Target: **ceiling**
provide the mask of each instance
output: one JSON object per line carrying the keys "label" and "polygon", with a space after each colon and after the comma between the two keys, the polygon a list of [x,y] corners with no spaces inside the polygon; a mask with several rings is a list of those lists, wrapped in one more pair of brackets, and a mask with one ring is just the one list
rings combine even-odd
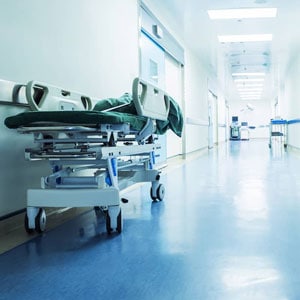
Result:
{"label": "ceiling", "polygon": [[[276,97],[277,88],[286,71],[288,65],[293,57],[293,53],[299,49],[300,39],[300,4],[299,0],[222,0],[151,0],[159,9],[164,11],[164,15],[167,21],[171,23],[173,27],[188,46],[197,54],[208,61],[211,67],[213,72],[217,72],[217,62],[220,57],[224,59],[225,65],[228,69],[228,73],[245,71],[246,72],[267,72],[263,97],[266,100],[273,100],[270,98]],[[229,20],[210,20],[206,10],[212,9],[257,8],[267,8],[274,7],[278,9],[276,18]],[[239,34],[273,34],[273,40],[269,42],[218,43],[217,35],[232,35]],[[226,97],[240,100],[231,77],[232,88],[225,91]]]}

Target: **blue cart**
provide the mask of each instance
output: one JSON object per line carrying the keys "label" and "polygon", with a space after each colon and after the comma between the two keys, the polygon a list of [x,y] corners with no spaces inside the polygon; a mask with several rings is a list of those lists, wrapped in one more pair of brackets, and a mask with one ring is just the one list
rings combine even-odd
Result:
{"label": "blue cart", "polygon": [[285,149],[287,146],[287,120],[281,119],[271,119],[269,129],[270,127],[269,146],[270,150],[274,144],[275,143],[282,145]]}

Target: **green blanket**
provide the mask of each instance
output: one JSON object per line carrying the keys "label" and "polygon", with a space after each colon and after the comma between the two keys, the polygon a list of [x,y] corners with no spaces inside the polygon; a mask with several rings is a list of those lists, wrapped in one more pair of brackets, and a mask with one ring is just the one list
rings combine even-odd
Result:
{"label": "green blanket", "polygon": [[[92,111],[52,111],[24,112],[14,116],[9,117],[5,119],[5,125],[9,128],[15,129],[22,126],[38,126],[42,123],[56,123],[72,125],[77,125],[92,127],[97,127],[101,124],[121,124],[126,123],[130,124],[132,130],[139,131],[143,128],[147,121],[147,118],[142,116],[138,116],[131,97],[129,94],[125,94],[119,98],[110,98],[99,101],[95,106]],[[182,133],[183,123],[183,119],[181,111],[177,103],[170,97],[170,109],[167,121],[163,121],[157,120],[157,134],[163,134],[170,128],[174,133],[180,137]],[[103,110],[114,108],[113,110],[107,111]]]}
{"label": "green blanket", "polygon": [[[159,134],[164,134],[170,128],[177,136],[181,137],[182,133],[183,125],[183,116],[181,110],[179,106],[173,98],[169,96],[170,108],[167,121],[157,120],[157,129]],[[136,110],[130,94],[127,93],[119,98],[109,98],[99,101],[95,106],[93,110],[103,111],[111,108],[116,107],[114,110],[115,112],[119,112],[131,114],[137,117],[137,112]]]}

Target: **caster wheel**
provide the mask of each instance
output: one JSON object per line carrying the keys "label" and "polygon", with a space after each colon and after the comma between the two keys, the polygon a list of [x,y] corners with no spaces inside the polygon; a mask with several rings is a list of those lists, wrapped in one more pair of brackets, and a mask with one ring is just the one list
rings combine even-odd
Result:
{"label": "caster wheel", "polygon": [[106,229],[108,234],[111,234],[112,232],[111,224],[111,220],[109,215],[107,211],[106,216]]}
{"label": "caster wheel", "polygon": [[157,198],[160,202],[161,201],[164,199],[165,193],[165,189],[163,184],[161,184],[158,186],[157,193]]}
{"label": "caster wheel", "polygon": [[29,222],[27,213],[25,214],[24,223],[25,230],[28,234],[32,234],[34,233],[34,229],[30,228],[29,227]]}
{"label": "caster wheel", "polygon": [[122,216],[121,209],[120,211],[117,218],[117,232],[120,233],[122,232],[122,226],[123,228],[122,223]]}
{"label": "caster wheel", "polygon": [[102,212],[101,207],[97,206],[94,207],[95,214],[97,218],[103,215],[103,210]]}
{"label": "caster wheel", "polygon": [[153,190],[151,186],[150,195],[153,201],[160,200],[158,201],[162,201],[164,198],[165,193],[165,189],[163,184],[159,184],[157,189],[156,192],[153,192]]}
{"label": "caster wheel", "polygon": [[44,209],[40,208],[39,211],[39,212],[35,219],[35,228],[38,233],[41,233],[45,231],[46,225],[46,214]]}
{"label": "caster wheel", "polygon": [[153,201],[156,201],[157,199],[156,195],[153,193],[153,189],[151,186],[150,192],[150,196]]}
{"label": "caster wheel", "polygon": [[120,211],[117,217],[117,227],[113,229],[111,226],[111,217],[110,217],[108,212],[107,211],[106,218],[106,229],[108,234],[111,234],[112,233],[114,229],[119,233],[123,232],[122,231],[122,215],[121,211]]}

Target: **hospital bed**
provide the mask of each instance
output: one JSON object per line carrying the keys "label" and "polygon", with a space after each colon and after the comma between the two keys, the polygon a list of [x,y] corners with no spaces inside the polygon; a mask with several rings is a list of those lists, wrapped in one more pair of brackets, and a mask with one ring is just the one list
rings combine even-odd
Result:
{"label": "hospital bed", "polygon": [[160,146],[157,142],[157,134],[163,134],[169,129],[173,130],[180,137],[183,125],[181,110],[174,100],[160,89],[136,77],[132,85],[132,94],[125,94],[119,98],[110,98],[99,101],[77,92],[73,92],[43,83],[35,81],[31,81],[23,87],[30,110],[5,119],[5,125],[9,128],[14,129],[23,134],[32,134],[35,146],[31,148],[25,149],[25,157],[29,160],[48,160],[52,171],[51,174],[41,178],[41,189],[27,189],[27,206],[25,218],[25,228],[28,233],[36,231],[40,233],[46,229],[46,216],[45,207],[92,207],[97,211],[101,210],[104,214],[106,221],[106,229],[108,233],[122,231],[122,221],[121,202],[128,200],[120,198],[120,190],[138,182],[151,182],[150,196],[154,202],[163,200],[165,193],[164,185],[160,183],[160,171],[155,168],[156,153]]}

